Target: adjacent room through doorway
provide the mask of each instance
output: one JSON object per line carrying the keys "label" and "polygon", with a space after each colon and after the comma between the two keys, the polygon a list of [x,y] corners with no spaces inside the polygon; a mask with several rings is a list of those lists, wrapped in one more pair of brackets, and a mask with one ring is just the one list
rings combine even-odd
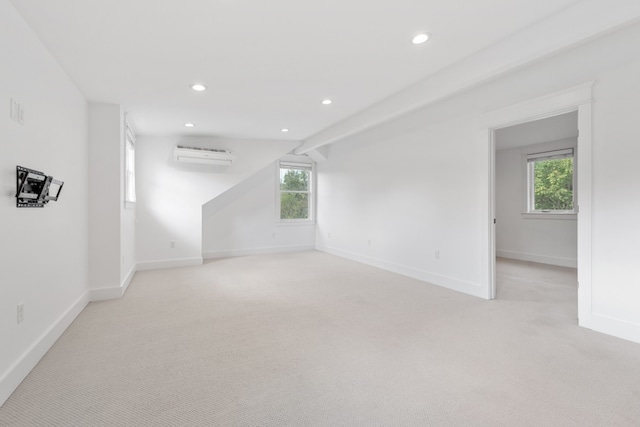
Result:
{"label": "adjacent room through doorway", "polygon": [[552,305],[556,304],[560,314],[577,318],[577,200],[578,191],[577,178],[579,167],[577,160],[578,141],[578,111],[572,112],[503,128],[495,130],[495,210],[496,294],[496,298],[511,298],[516,293],[519,298],[527,298]]}

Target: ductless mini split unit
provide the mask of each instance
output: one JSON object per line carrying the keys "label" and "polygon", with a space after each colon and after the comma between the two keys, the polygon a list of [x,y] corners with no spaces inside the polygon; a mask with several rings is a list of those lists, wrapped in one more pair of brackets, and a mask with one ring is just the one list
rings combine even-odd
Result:
{"label": "ductless mini split unit", "polygon": [[174,160],[181,162],[221,166],[229,166],[232,164],[235,157],[231,152],[225,150],[183,146],[179,145],[174,148]]}

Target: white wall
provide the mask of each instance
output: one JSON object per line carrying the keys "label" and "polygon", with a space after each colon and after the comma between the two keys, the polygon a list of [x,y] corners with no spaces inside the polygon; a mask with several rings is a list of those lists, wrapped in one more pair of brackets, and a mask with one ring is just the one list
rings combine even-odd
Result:
{"label": "white wall", "polygon": [[89,107],[89,170],[90,192],[88,201],[90,222],[89,239],[89,269],[91,293],[91,300],[117,298],[123,295],[135,272],[135,210],[133,206],[125,207],[124,200],[124,115],[119,105],[91,103]]}
{"label": "white wall", "polygon": [[[136,152],[137,184],[137,203],[136,248],[138,268],[155,268],[202,263],[202,205],[244,180],[293,149],[298,143],[289,141],[265,141],[222,139],[199,137],[158,137],[142,136],[137,139]],[[173,160],[173,149],[177,144],[231,150],[236,156],[234,163],[228,168],[204,165],[178,163]],[[170,247],[170,242],[174,242],[174,248]]]}
{"label": "white wall", "polygon": [[[638,132],[638,110],[637,103],[640,98],[640,62],[636,48],[636,59],[623,67],[616,67],[600,76],[594,91],[596,101],[594,105],[593,198],[593,311],[599,318],[594,327],[608,331],[611,327],[617,331],[620,323],[624,322],[629,329],[628,335],[640,342],[640,287],[638,283],[638,261],[640,257],[640,227],[639,223],[640,195],[638,188],[640,173],[636,159],[640,157],[640,148]],[[639,36],[635,41],[637,47],[640,42]]]}
{"label": "white wall", "polygon": [[416,120],[423,117],[412,117],[387,125],[331,147],[328,162],[318,164],[318,213],[317,246],[321,250],[365,262],[475,295],[481,296],[481,218],[486,205],[487,179],[482,179],[486,166],[478,160],[486,156],[480,135],[470,124],[470,118],[432,121],[427,119],[416,128]]}
{"label": "white wall", "polygon": [[89,175],[90,191],[88,200],[89,204],[90,225],[89,234],[89,268],[90,286],[92,290],[109,292],[105,290],[119,287],[120,279],[120,211],[119,207],[120,193],[120,138],[122,126],[120,105],[110,104],[93,104],[89,105]]}
{"label": "white wall", "polygon": [[[0,207],[0,278],[0,405],[6,399],[87,303],[88,262],[87,258],[88,240],[87,105],[84,98],[7,0],[0,0],[0,49],[3,58],[0,67],[0,166],[2,192]],[[15,175],[16,164],[45,172],[65,182],[60,198],[41,209],[17,209],[15,205],[16,180]],[[11,97],[22,103],[25,113],[24,126],[9,119],[9,101]],[[18,325],[16,319],[16,306],[24,302],[24,321]]]}
{"label": "white wall", "polygon": [[202,206],[203,228],[202,233],[204,258],[212,258],[300,250],[310,250],[315,248],[315,223],[299,224],[284,224],[276,221],[276,189],[279,182],[277,175],[278,167],[277,162],[273,162],[249,178]]}
{"label": "white wall", "polygon": [[[640,25],[634,25],[500,78],[488,84],[341,142],[331,147],[329,161],[318,165],[319,183],[317,247],[323,250],[384,267],[473,294],[488,296],[487,263],[489,150],[488,139],[480,117],[484,113],[558,91],[594,79],[593,128],[593,224],[593,299],[591,328],[640,342],[640,288],[637,284],[637,261],[640,257],[638,217],[640,194],[635,188],[640,176],[635,160],[640,154],[640,146],[637,142],[637,100],[640,96]],[[435,260],[435,250],[440,250],[440,260]]]}
{"label": "white wall", "polygon": [[[573,219],[534,218],[523,216],[525,210],[526,190],[525,172],[526,166],[523,162],[523,153],[541,152],[540,144],[522,147],[496,151],[495,175],[496,197],[496,252],[498,256],[522,260],[576,268],[577,264],[577,221]],[[561,141],[560,145],[564,147],[576,147],[576,139]]]}

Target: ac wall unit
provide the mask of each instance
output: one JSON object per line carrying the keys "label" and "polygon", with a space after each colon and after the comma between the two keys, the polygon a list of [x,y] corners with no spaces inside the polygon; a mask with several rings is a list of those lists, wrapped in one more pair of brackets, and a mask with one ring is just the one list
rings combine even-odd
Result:
{"label": "ac wall unit", "polygon": [[225,150],[205,148],[181,146],[179,145],[174,148],[174,160],[181,162],[223,166],[229,166],[232,164],[235,157],[231,152]]}

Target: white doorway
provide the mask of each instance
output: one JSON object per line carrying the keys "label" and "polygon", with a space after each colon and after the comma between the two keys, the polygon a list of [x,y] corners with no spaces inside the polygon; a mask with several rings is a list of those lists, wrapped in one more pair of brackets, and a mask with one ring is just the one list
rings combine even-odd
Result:
{"label": "white doorway", "polygon": [[[545,268],[550,266],[562,267],[570,271],[577,268],[577,215],[575,211],[578,191],[577,178],[579,167],[577,160],[578,110],[550,117],[501,128],[494,130],[495,151],[494,156],[495,171],[496,255],[496,298],[502,299],[512,278],[519,276],[519,272],[544,270],[550,274],[561,269]],[[544,280],[533,282],[527,280],[518,282],[525,288],[532,288],[525,295],[535,295],[546,286]],[[567,303],[575,309],[577,302],[574,282],[562,284],[574,289],[573,295]],[[538,263],[537,269],[526,263]]]}
{"label": "white doorway", "polygon": [[578,316],[581,325],[583,319],[587,319],[591,313],[591,163],[591,94],[593,82],[589,83],[503,109],[484,114],[481,118],[487,131],[488,140],[489,168],[488,246],[487,268],[488,272],[488,298],[493,299],[497,297],[496,280],[496,184],[495,170],[496,150],[496,135],[499,130],[522,124],[528,123],[572,113],[576,114],[578,134],[576,156],[579,172],[576,177],[576,183],[578,188],[576,208],[577,214],[577,263],[579,288],[578,293]]}

